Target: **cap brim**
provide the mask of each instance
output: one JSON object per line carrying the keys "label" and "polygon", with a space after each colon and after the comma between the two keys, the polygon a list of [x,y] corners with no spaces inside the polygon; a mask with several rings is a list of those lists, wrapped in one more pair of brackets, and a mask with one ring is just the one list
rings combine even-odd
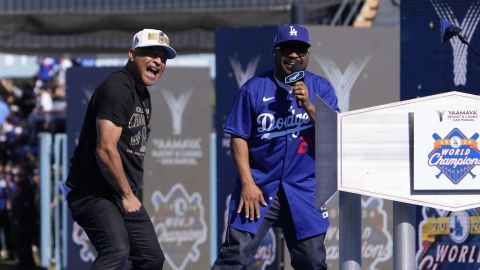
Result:
{"label": "cap brim", "polygon": [[304,40],[290,39],[292,40],[288,40],[282,41],[277,43],[274,47],[276,47],[289,43],[301,43],[307,45],[308,47],[312,47],[310,46],[312,45],[307,42],[303,41]]}
{"label": "cap brim", "polygon": [[176,52],[172,47],[165,45],[159,45],[165,49],[167,56],[168,59],[172,59],[176,57]]}
{"label": "cap brim", "polygon": [[172,59],[176,57],[176,51],[171,47],[167,45],[163,45],[157,44],[156,45],[140,46],[135,47],[138,48],[155,47],[161,47],[165,50],[167,58],[168,59]]}

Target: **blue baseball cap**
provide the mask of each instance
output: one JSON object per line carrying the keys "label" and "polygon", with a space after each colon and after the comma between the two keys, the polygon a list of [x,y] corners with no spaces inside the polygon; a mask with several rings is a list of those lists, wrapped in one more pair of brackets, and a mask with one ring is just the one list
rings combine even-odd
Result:
{"label": "blue baseball cap", "polygon": [[308,30],[304,27],[300,25],[296,24],[287,24],[280,26],[277,30],[274,41],[274,47],[278,46],[282,43],[290,41],[297,41],[302,42],[309,46],[311,46],[309,42],[309,35]]}

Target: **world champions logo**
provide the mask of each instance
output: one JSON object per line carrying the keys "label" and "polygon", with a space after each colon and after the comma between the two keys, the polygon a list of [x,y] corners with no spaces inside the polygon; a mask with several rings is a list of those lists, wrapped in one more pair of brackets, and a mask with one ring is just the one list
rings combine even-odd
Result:
{"label": "world champions logo", "polygon": [[480,231],[478,217],[478,208],[464,211],[451,212],[427,207],[422,207],[422,218],[418,226],[418,244],[419,248],[416,255],[417,265],[419,270],[435,269],[456,269],[469,270],[478,269],[480,261],[480,256],[478,242]]}
{"label": "world champions logo", "polygon": [[76,244],[80,246],[79,254],[80,258],[83,262],[87,262],[94,261],[97,255],[96,249],[95,248],[89,239],[86,233],[80,225],[79,225],[75,222],[73,222],[72,237],[72,241]]}
{"label": "world champions logo", "polygon": [[428,156],[428,165],[437,167],[440,171],[436,176],[437,180],[444,174],[453,184],[457,184],[468,175],[475,179],[476,175],[471,170],[480,164],[480,153],[478,149],[478,144],[477,140],[479,136],[478,132],[474,134],[468,139],[458,128],[454,128],[445,138],[441,138],[438,134],[434,133],[433,136],[434,140],[434,147]]}
{"label": "world champions logo", "polygon": [[207,238],[207,228],[201,194],[197,192],[189,194],[183,185],[176,183],[166,195],[157,190],[151,195],[151,200],[155,208],[154,215],[151,219],[159,241],[164,251],[166,261],[173,270],[177,270],[192,269],[187,267],[189,262],[197,262],[201,256],[200,245],[206,242]]}

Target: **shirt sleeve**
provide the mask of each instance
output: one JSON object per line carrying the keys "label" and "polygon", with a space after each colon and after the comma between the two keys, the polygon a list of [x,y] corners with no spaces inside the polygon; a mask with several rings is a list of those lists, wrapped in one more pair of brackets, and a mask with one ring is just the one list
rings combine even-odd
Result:
{"label": "shirt sleeve", "polygon": [[325,79],[324,78],[321,82],[321,88],[320,86],[321,92],[320,97],[334,110],[338,112],[340,112],[340,110],[338,106],[338,99],[336,95],[335,91],[333,87],[329,81]]}
{"label": "shirt sleeve", "polygon": [[249,93],[245,84],[238,90],[232,106],[229,113],[228,113],[224,129],[225,132],[245,139],[249,138],[251,134],[252,123],[251,112],[252,106]]}
{"label": "shirt sleeve", "polygon": [[133,103],[133,98],[129,86],[120,81],[107,82],[102,88],[101,88],[96,101],[97,107],[97,117],[101,119],[105,119],[111,121],[118,126],[123,126],[127,125],[132,109]]}

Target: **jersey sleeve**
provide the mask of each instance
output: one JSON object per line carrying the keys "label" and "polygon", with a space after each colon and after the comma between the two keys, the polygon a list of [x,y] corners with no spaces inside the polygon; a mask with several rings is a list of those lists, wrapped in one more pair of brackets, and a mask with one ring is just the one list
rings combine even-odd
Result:
{"label": "jersey sleeve", "polygon": [[229,113],[228,113],[224,128],[224,131],[229,134],[237,136],[245,139],[249,138],[251,134],[252,122],[251,114],[252,106],[250,98],[251,98],[247,90],[247,86],[243,85],[238,91],[235,98]]}
{"label": "jersey sleeve", "polygon": [[127,85],[120,81],[112,81],[114,82],[109,82],[104,85],[99,93],[96,101],[97,111],[97,117],[101,119],[109,120],[118,126],[123,126],[127,125],[132,110],[133,104],[133,99],[131,91]]}
{"label": "jersey sleeve", "polygon": [[321,92],[319,96],[334,110],[337,112],[341,112],[338,106],[338,99],[335,92],[334,88],[328,80],[322,78],[322,80],[318,83],[322,84],[320,86]]}

